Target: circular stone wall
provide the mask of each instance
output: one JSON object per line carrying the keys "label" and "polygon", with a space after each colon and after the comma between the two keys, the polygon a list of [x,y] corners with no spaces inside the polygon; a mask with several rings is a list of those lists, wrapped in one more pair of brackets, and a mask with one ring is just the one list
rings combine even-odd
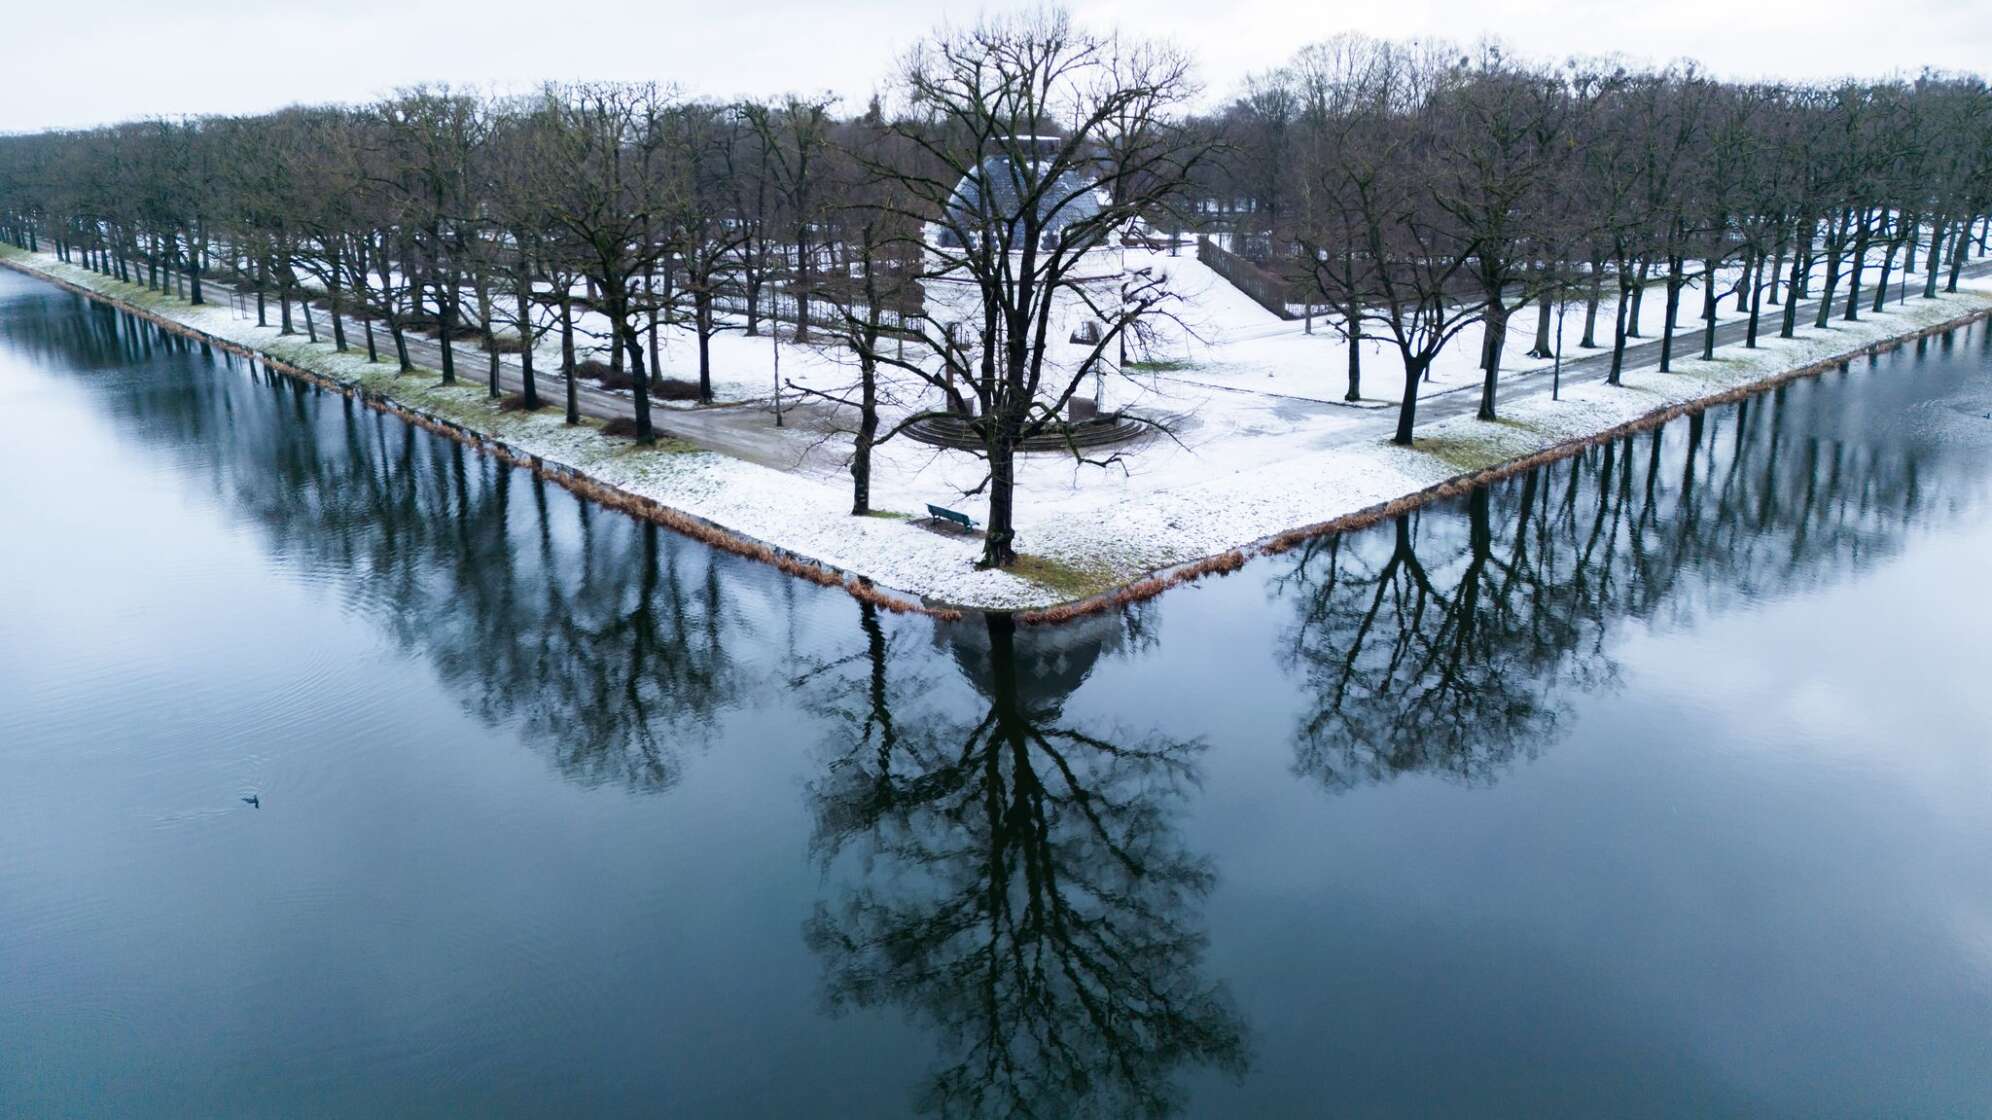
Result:
{"label": "circular stone wall", "polygon": [[[1023,440],[1019,449],[1028,452],[1064,451],[1109,445],[1126,441],[1148,430],[1149,425],[1115,412],[1079,421],[1063,421]],[[909,425],[904,434],[920,442],[935,446],[965,450],[978,450],[985,444],[976,428],[979,418],[948,415],[924,418]]]}

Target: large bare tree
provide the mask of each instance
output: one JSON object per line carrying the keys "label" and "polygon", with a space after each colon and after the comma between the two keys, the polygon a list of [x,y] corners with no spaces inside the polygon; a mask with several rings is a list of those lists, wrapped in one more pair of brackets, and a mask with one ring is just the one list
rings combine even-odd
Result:
{"label": "large bare tree", "polygon": [[[903,115],[892,126],[912,152],[906,160],[873,168],[893,183],[905,215],[928,223],[922,280],[968,286],[981,317],[964,332],[932,303],[906,325],[922,344],[885,360],[939,388],[955,410],[968,412],[988,471],[971,493],[987,491],[990,511],[981,566],[998,568],[1015,562],[1016,460],[1024,440],[1052,429],[1076,391],[1117,353],[1122,337],[1162,309],[1166,295],[1159,275],[1134,275],[1108,298],[1101,298],[1079,267],[1089,251],[1114,244],[1136,218],[1168,208],[1211,147],[1203,133],[1183,128],[1173,115],[1195,91],[1186,58],[1166,51],[1130,51],[1125,43],[1081,31],[1059,12],[997,20],[929,38],[907,57],[898,80]],[[1056,305],[1074,299],[1086,302],[1099,328],[1073,360],[1048,360],[1053,347],[1073,344],[1050,335]]]}

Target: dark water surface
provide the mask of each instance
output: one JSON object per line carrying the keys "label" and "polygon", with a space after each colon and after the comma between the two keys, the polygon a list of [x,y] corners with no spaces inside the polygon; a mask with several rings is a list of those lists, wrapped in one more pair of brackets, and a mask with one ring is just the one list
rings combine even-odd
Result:
{"label": "dark water surface", "polygon": [[1057,631],[894,617],[602,509],[377,413],[219,358],[41,284],[0,272],[0,1115],[1059,1115],[1964,1116],[1992,1112],[1992,345],[1983,327],[1639,437],[1374,530],[1294,551],[1120,615]]}

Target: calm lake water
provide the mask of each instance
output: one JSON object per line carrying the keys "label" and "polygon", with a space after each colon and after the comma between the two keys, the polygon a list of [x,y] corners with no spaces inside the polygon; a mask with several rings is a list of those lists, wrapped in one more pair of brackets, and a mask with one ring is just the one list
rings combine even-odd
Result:
{"label": "calm lake water", "polygon": [[1118,615],[1057,630],[891,616],[605,510],[375,412],[249,368],[28,279],[0,277],[0,1115],[155,1116],[447,1115],[1968,1116],[1992,1110],[1992,340],[1980,327],[1615,445],[1373,530],[1299,549]]}

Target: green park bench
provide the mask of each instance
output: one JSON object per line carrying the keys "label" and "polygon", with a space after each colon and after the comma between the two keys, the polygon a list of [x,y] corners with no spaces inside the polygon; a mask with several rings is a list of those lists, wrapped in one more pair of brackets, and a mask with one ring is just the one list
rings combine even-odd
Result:
{"label": "green park bench", "polygon": [[976,523],[974,519],[963,513],[954,510],[928,503],[926,507],[930,515],[935,519],[951,522],[968,532],[975,531]]}

